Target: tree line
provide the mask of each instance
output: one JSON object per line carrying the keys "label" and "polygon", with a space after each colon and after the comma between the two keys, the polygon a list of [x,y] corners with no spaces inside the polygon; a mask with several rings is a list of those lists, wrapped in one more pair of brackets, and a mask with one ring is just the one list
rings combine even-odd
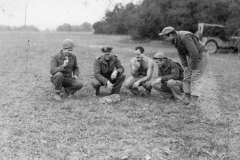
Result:
{"label": "tree line", "polygon": [[198,23],[202,22],[203,23],[220,24],[227,27],[226,34],[230,35],[238,28],[240,28],[240,0],[143,0],[141,4],[137,4],[129,3],[125,6],[120,3],[115,5],[113,11],[107,10],[103,19],[93,24],[94,32],[96,34],[119,34],[123,35],[128,34],[134,39],[159,39],[158,35],[164,27],[169,26],[173,26],[177,30],[187,30],[195,33],[197,31]]}
{"label": "tree line", "polygon": [[86,22],[85,22],[81,25],[72,25],[65,23],[64,24],[57,27],[56,31],[65,31],[72,32],[70,31],[77,32],[89,32],[93,31],[92,25],[90,23]]}

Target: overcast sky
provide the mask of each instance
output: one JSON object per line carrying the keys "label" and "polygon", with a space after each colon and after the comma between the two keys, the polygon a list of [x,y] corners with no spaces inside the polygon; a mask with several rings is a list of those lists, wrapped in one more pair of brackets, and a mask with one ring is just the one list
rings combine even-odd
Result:
{"label": "overcast sky", "polygon": [[24,25],[25,19],[25,9],[27,3],[26,18],[26,25],[33,25],[37,27],[42,30],[47,29],[56,29],[56,27],[64,23],[68,23],[72,25],[80,25],[85,22],[88,22],[92,24],[97,21],[101,20],[104,16],[107,9],[112,9],[115,4],[119,3],[126,4],[130,2],[138,3],[142,0],[0,0],[0,25],[19,26]]}

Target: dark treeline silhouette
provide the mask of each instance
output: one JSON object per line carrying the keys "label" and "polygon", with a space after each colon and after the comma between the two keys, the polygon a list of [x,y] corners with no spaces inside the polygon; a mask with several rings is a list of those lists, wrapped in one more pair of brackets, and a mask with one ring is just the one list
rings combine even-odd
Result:
{"label": "dark treeline silhouette", "polygon": [[121,3],[116,5],[112,11],[106,11],[105,16],[101,21],[96,22],[93,26],[96,34],[127,34],[131,35],[133,39],[157,39],[159,38],[158,34],[164,27],[169,26],[173,26],[177,30],[187,30],[193,32],[197,32],[197,27],[199,22],[216,24],[220,24],[228,27],[227,34],[232,34],[236,29],[240,27],[240,0],[143,0],[141,4],[135,5],[132,2],[124,6]]}
{"label": "dark treeline silhouette", "polygon": [[15,27],[8,26],[0,25],[0,31],[38,31],[40,30],[36,27],[31,25],[32,26],[26,26],[28,25],[17,27],[13,26]]}
{"label": "dark treeline silhouette", "polygon": [[92,25],[89,23],[85,22],[81,25],[72,25],[65,23],[62,25],[57,27],[57,31],[65,31],[72,32],[70,31],[77,32],[89,32],[93,31]]}

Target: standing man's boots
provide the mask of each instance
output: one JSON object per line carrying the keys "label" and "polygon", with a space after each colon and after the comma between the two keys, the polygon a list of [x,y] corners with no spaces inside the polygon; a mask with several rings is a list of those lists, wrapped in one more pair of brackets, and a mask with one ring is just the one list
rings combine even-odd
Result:
{"label": "standing man's boots", "polygon": [[191,101],[188,105],[187,107],[194,107],[198,106],[198,96],[191,96]]}

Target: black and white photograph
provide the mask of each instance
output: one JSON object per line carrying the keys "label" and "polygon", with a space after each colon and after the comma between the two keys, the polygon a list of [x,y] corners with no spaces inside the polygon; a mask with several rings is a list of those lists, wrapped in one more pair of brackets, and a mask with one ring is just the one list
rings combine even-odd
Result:
{"label": "black and white photograph", "polygon": [[0,0],[0,154],[0,160],[240,160],[240,0]]}

